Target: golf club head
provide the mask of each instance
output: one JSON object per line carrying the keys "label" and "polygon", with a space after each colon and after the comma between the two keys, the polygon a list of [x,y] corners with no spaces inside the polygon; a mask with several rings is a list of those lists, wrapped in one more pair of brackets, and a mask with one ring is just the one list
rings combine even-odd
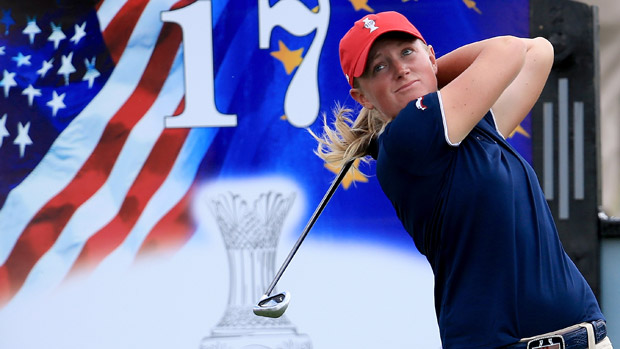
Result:
{"label": "golf club head", "polygon": [[254,314],[260,316],[266,317],[277,318],[281,316],[286,310],[290,302],[290,292],[285,291],[272,296],[263,295],[257,304],[253,309]]}

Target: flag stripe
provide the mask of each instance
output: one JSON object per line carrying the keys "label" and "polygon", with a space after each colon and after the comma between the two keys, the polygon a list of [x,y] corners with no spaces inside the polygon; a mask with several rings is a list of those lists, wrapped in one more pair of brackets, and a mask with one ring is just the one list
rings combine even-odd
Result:
{"label": "flag stripe", "polygon": [[[136,222],[148,201],[169,173],[182,146],[188,133],[188,129],[167,129],[162,133],[132,186],[129,190],[117,215],[102,229],[89,238],[73,266],[73,272],[79,268],[82,272],[86,269],[92,269],[111,252],[120,245]],[[175,112],[175,116],[182,111],[182,102]]]}
{"label": "flag stripe", "polygon": [[157,224],[141,245],[137,256],[144,256],[152,254],[170,253],[182,247],[192,236],[196,228],[196,224],[190,216],[191,210],[191,193],[195,192],[196,184],[194,184],[188,192],[168,214],[161,220]]}
{"label": "flag stripe", "polygon": [[62,192],[58,194],[37,213],[20,237],[5,263],[0,269],[0,279],[4,287],[1,291],[0,300],[3,304],[20,288],[29,272],[36,262],[53,244],[77,208],[83,203],[104,183],[111,170],[123,144],[126,140],[131,129],[148,109],[155,99],[167,76],[181,41],[181,33],[179,28],[170,24],[164,24],[151,58],[142,76],[137,88],[106,127],[100,140],[92,154],[69,185]]}
{"label": "flag stripe", "polygon": [[[212,142],[219,130],[218,128],[195,128],[190,131],[186,141],[170,174],[162,185],[149,201],[140,218],[121,246],[107,256],[105,260],[98,266],[94,273],[106,272],[111,269],[120,272],[130,266],[148,235],[152,234],[162,222],[160,218],[164,216],[164,222],[167,217],[171,217],[180,205],[190,210],[191,204],[183,205],[183,201],[192,197],[192,191],[195,187],[196,175],[201,166],[201,162],[204,158]],[[193,234],[194,225],[190,227]],[[170,230],[168,233],[176,234]]]}
{"label": "flag stripe", "polygon": [[104,40],[109,50],[112,60],[116,63],[118,62],[128,43],[129,37],[127,36],[118,36],[119,33],[129,33],[133,31],[149,0],[130,0],[125,3],[119,12],[111,21],[103,33]]}
{"label": "flag stripe", "polygon": [[121,9],[128,0],[102,0],[97,4],[95,8],[97,12],[98,22],[99,20],[100,31],[104,31],[113,18],[119,13],[119,9]]}

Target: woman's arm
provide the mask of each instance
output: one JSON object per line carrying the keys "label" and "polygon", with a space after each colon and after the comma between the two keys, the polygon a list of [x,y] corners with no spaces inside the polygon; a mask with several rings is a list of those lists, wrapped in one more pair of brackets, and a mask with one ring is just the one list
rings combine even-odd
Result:
{"label": "woman's arm", "polygon": [[553,63],[554,55],[553,47],[549,41],[541,37],[533,39],[522,39],[525,43],[527,48],[526,53],[525,64],[515,79],[504,91],[492,107],[500,132],[507,138],[515,128],[516,128],[530,111],[539,97],[545,85]]}
{"label": "woman's arm", "polygon": [[[442,100],[450,141],[456,143],[464,139],[471,130],[480,120],[498,101],[504,92],[516,79],[526,64],[527,46],[525,40],[510,36],[502,36],[473,43],[457,49],[438,59],[438,83],[441,88]],[[514,99],[507,94],[505,100]],[[500,103],[499,108],[504,109]]]}

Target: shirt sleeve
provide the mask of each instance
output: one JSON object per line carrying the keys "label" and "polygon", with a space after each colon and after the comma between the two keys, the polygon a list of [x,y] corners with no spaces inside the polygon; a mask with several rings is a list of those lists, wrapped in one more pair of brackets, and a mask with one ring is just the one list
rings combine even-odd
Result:
{"label": "shirt sleeve", "polygon": [[489,110],[491,111],[482,119],[485,120],[494,128],[494,129],[501,138],[505,140],[506,138],[501,132],[499,129],[497,124],[497,120],[493,110]]}
{"label": "shirt sleeve", "polygon": [[413,175],[426,175],[441,172],[449,165],[449,161],[459,144],[451,144],[447,136],[447,130],[441,100],[440,92],[433,92],[409,103],[386,128],[382,143],[387,156],[397,160]]}

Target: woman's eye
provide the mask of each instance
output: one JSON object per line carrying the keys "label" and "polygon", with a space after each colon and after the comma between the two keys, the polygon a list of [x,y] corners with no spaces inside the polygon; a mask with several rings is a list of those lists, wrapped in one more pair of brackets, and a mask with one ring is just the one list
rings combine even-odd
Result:
{"label": "woman's eye", "polygon": [[374,73],[378,72],[382,70],[386,67],[384,64],[378,64],[374,66],[373,71]]}

